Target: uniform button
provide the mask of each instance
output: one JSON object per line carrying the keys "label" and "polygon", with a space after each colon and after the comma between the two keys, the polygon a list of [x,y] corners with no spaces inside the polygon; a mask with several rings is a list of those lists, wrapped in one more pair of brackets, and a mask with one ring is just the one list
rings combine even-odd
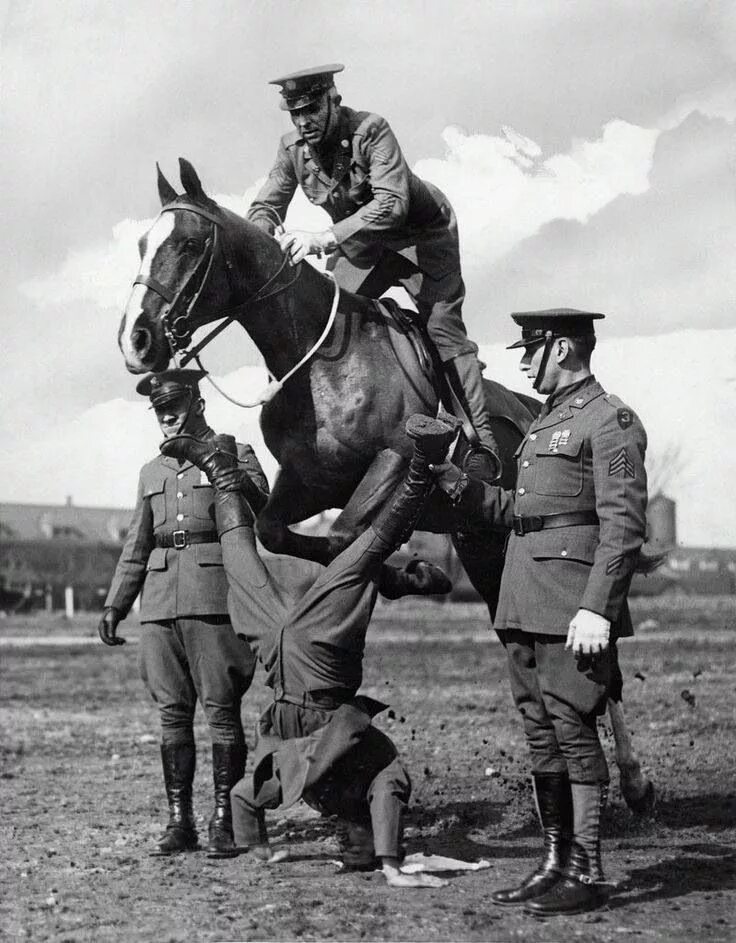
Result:
{"label": "uniform button", "polygon": [[520,495],[524,495],[526,492],[525,493],[525,488],[522,487],[518,489],[517,493]]}
{"label": "uniform button", "polygon": [[575,404],[578,405],[579,405],[583,404],[584,400],[582,397],[577,397],[575,400]]}
{"label": "uniform button", "polygon": [[177,478],[180,479],[182,479],[184,476],[185,475],[181,472],[177,474]]}
{"label": "uniform button", "polygon": [[181,522],[184,518],[184,515],[180,513],[178,514],[177,515],[177,521]]}
{"label": "uniform button", "polygon": [[566,549],[563,549],[561,552],[561,556],[565,557],[567,554],[568,553]]}
{"label": "uniform button", "polygon": [[178,493],[177,491],[177,499],[182,499],[183,497],[183,493],[179,491]]}
{"label": "uniform button", "polygon": [[522,463],[522,467],[525,468],[529,467],[529,463],[530,464],[528,460],[526,460]]}
{"label": "uniform button", "polygon": [[537,435],[536,433],[529,435],[529,439],[532,441],[535,441],[537,437]]}

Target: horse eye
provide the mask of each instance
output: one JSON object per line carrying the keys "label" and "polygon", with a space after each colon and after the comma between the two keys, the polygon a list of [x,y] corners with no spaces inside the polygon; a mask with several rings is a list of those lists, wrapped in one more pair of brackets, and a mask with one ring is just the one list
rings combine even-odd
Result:
{"label": "horse eye", "polygon": [[202,247],[200,242],[196,239],[190,238],[185,240],[184,245],[184,250],[191,252],[201,252]]}

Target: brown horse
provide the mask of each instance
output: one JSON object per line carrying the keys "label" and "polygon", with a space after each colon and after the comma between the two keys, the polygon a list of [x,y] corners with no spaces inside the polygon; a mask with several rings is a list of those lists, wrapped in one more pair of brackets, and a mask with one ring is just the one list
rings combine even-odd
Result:
{"label": "brown horse", "polygon": [[[258,518],[258,534],[266,549],[326,563],[368,526],[403,475],[411,447],[403,432],[406,419],[415,412],[436,415],[440,402],[434,386],[416,365],[416,357],[406,336],[373,299],[337,290],[333,280],[306,263],[290,267],[275,240],[254,225],[218,205],[205,194],[197,174],[187,161],[179,160],[184,195],[179,196],[158,170],[158,185],[163,211],[140,243],[142,263],[119,329],[119,345],[131,373],[164,370],[173,355],[189,346],[193,330],[221,318],[237,319],[259,349],[273,378],[283,378],[305,358],[304,362],[261,409],[263,439],[281,466],[268,502]],[[503,463],[502,486],[513,487],[516,469],[512,456],[539,407],[537,401],[486,381],[487,400]],[[498,598],[505,534],[489,530],[453,534],[453,541],[471,580],[494,615]],[[326,538],[293,533],[288,527],[329,508],[343,509]],[[454,523],[444,495],[437,495],[428,507],[419,527],[440,532],[453,532]]]}

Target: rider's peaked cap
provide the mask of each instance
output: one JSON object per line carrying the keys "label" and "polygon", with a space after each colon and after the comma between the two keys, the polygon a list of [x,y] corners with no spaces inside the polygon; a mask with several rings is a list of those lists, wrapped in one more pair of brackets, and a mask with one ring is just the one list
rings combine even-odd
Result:
{"label": "rider's peaked cap", "polygon": [[511,317],[522,329],[522,338],[506,348],[511,349],[525,347],[544,341],[550,331],[552,337],[572,337],[595,334],[593,321],[605,317],[602,313],[586,312],[571,308],[555,308],[543,310],[511,313]]}
{"label": "rider's peaked cap", "polygon": [[148,374],[141,379],[135,388],[137,393],[149,397],[153,407],[161,406],[185,396],[200,396],[199,381],[206,375],[204,371],[191,369],[172,369],[160,372]]}
{"label": "rider's peaked cap", "polygon": [[304,70],[271,80],[269,84],[281,86],[282,99],[280,106],[282,110],[293,110],[305,107],[311,104],[334,85],[334,75],[344,70],[344,64],[334,63]]}

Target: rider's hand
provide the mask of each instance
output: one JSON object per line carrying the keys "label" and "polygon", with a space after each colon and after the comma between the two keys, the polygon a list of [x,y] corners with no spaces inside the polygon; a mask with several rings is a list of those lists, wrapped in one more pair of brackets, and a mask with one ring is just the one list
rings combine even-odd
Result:
{"label": "rider's hand", "polygon": [[454,501],[458,501],[467,483],[467,475],[461,471],[461,469],[451,462],[445,462],[441,464],[430,464],[429,469],[435,477],[438,487]]}
{"label": "rider's hand", "polygon": [[611,624],[609,620],[595,612],[580,608],[570,623],[565,647],[572,650],[577,655],[595,655],[608,649]]}
{"label": "rider's hand", "polygon": [[299,230],[276,232],[275,235],[282,250],[289,254],[291,264],[295,265],[302,261],[309,255],[315,255],[320,258],[323,253],[328,253],[336,247],[335,235],[329,230],[320,233],[316,233]]}
{"label": "rider's hand", "polygon": [[104,611],[98,627],[98,633],[100,638],[103,643],[109,646],[114,646],[126,644],[126,639],[116,635],[116,630],[118,625],[121,620],[121,611],[114,607],[107,607]]}

